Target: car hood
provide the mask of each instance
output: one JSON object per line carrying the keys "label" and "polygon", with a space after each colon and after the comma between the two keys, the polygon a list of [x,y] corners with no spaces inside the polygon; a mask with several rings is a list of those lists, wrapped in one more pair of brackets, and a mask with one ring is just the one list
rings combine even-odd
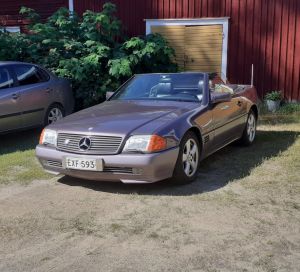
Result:
{"label": "car hood", "polygon": [[[119,135],[123,136],[131,133],[135,130],[143,126],[147,125],[147,133],[153,133],[156,127],[155,120],[162,118],[167,122],[179,117],[179,116],[200,106],[199,104],[191,102],[161,101],[108,101],[103,103],[70,115],[54,124],[49,126],[59,132],[82,133],[94,133],[106,135]],[[152,121],[153,126],[150,125]]]}

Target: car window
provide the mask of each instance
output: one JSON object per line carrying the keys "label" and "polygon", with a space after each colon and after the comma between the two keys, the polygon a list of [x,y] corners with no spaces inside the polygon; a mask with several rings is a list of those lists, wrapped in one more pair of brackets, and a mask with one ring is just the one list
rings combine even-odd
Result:
{"label": "car window", "polygon": [[14,69],[20,86],[25,85],[38,83],[48,81],[49,79],[49,75],[44,71],[35,66],[31,65],[16,65]]}
{"label": "car window", "polygon": [[39,75],[43,82],[48,81],[50,78],[49,74],[44,70],[39,68],[37,68],[38,70]]}
{"label": "car window", "polygon": [[135,76],[118,90],[118,92],[113,96],[111,100],[166,100],[183,101],[198,102],[202,100],[204,85],[204,77],[202,73],[179,73],[171,74],[144,74]]}
{"label": "car window", "polygon": [[7,68],[0,67],[0,89],[3,89],[8,88],[13,86],[13,79]]}

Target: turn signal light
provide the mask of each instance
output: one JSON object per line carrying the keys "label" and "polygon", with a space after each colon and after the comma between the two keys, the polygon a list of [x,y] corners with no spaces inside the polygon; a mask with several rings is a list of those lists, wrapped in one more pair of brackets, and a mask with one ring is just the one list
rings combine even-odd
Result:
{"label": "turn signal light", "polygon": [[43,144],[44,134],[45,133],[45,129],[43,129],[40,136],[39,140],[39,144]]}
{"label": "turn signal light", "polygon": [[160,136],[156,135],[152,135],[149,142],[147,150],[149,152],[153,152],[160,151],[167,148],[167,143],[166,139]]}

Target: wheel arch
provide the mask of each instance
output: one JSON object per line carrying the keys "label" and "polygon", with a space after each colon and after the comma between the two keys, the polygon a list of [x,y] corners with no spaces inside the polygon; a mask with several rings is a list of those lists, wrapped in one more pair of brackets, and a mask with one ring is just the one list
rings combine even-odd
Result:
{"label": "wheel arch", "polygon": [[201,148],[200,153],[202,153],[203,148],[203,144],[202,135],[200,129],[197,127],[193,126],[189,128],[188,128],[182,136],[180,142],[180,144],[182,140],[185,135],[189,132],[193,132],[196,136],[199,141],[200,147]]}
{"label": "wheel arch", "polygon": [[258,118],[258,116],[259,114],[257,105],[254,104],[250,107],[249,112],[252,110],[254,113],[256,117],[256,121]]}
{"label": "wheel arch", "polygon": [[59,105],[61,107],[63,107],[61,108],[65,110],[65,108],[61,102],[53,102],[48,106],[47,111],[52,107],[56,105]]}

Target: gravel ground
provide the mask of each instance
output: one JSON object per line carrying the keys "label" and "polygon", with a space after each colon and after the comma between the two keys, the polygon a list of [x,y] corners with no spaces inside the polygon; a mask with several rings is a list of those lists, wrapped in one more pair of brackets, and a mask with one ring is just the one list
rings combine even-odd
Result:
{"label": "gravel ground", "polygon": [[101,183],[63,177],[35,181],[27,185],[18,183],[2,184],[0,188],[0,271],[299,271],[300,263],[300,157],[300,126],[295,128],[261,127],[258,139],[254,146],[246,149],[236,146],[229,146],[203,162],[197,181],[185,186],[174,186],[168,182],[145,185],[127,185],[116,183]]}

